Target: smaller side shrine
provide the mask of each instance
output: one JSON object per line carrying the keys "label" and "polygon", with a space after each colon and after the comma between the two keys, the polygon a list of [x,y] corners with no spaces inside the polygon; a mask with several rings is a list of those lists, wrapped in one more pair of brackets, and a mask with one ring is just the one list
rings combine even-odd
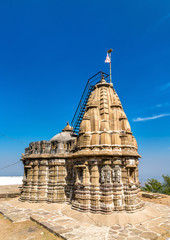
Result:
{"label": "smaller side shrine", "polygon": [[24,176],[22,192],[20,200],[23,201],[38,202],[69,203],[75,209],[80,211],[98,213],[109,214],[115,211],[135,211],[143,207],[143,203],[139,197],[140,187],[138,172],[139,157],[137,143],[134,136],[132,135],[131,128],[118,96],[113,87],[113,84],[106,81],[102,75],[101,80],[94,85],[87,99],[84,112],[80,122],[78,135],[75,133],[74,128],[68,124],[60,133],[56,135],[49,141],[42,141],[30,143],[28,148],[25,149],[25,154],[21,155],[24,166]]}
{"label": "smaller side shrine", "polygon": [[54,202],[66,202],[66,179],[67,175],[66,162],[67,157],[68,158],[69,154],[75,151],[77,144],[77,135],[73,134],[73,128],[67,122],[67,126],[61,132],[56,135],[49,141],[42,141],[34,142],[30,143],[28,148],[25,149],[25,154],[21,156],[24,166],[24,175],[22,192],[21,196],[21,200],[24,201],[39,202],[43,201]]}

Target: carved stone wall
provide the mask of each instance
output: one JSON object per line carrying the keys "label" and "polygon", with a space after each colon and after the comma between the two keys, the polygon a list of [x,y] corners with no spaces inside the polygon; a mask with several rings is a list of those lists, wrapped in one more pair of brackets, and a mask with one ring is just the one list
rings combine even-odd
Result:
{"label": "carved stone wall", "polygon": [[[81,159],[74,163],[75,172],[76,178],[75,176],[74,192],[75,194],[72,200],[72,207],[78,210],[82,211],[101,212],[106,214],[110,214],[114,211],[120,211],[124,210],[131,211],[137,210],[143,206],[142,202],[139,198],[139,183],[138,177],[139,176],[135,175],[136,169],[135,164],[139,163],[137,159],[133,159],[133,165],[129,166],[129,160],[118,158],[120,159],[103,159],[102,157],[94,159],[89,158],[85,160]],[[129,174],[129,168],[130,168],[133,173]],[[135,177],[132,183],[132,179],[131,174]]]}
{"label": "carved stone wall", "polygon": [[65,192],[66,180],[66,174],[65,159],[50,159],[46,160],[42,159],[44,160],[29,160],[23,161],[23,162],[25,166],[25,171],[23,183],[23,187],[22,191],[21,200],[28,200],[32,202],[39,202],[43,201],[54,202],[65,202],[66,198]]}

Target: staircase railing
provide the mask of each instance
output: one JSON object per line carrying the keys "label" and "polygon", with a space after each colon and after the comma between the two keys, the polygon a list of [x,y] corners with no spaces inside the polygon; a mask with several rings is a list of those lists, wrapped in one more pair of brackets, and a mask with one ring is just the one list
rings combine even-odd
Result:
{"label": "staircase railing", "polygon": [[71,125],[73,128],[73,132],[78,134],[79,132],[79,130],[80,124],[84,115],[86,107],[89,97],[91,93],[94,89],[94,87],[97,83],[101,81],[102,77],[103,78],[108,82],[109,82],[109,75],[101,71],[99,72],[90,78],[88,80],[81,98],[75,113],[72,120]]}

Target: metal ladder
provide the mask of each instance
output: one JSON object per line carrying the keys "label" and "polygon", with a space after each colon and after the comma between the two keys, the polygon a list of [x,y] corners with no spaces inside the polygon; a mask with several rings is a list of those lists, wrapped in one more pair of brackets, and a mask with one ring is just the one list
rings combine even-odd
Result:
{"label": "metal ladder", "polygon": [[79,130],[80,124],[84,115],[87,103],[91,93],[94,89],[94,86],[101,81],[102,77],[103,78],[108,82],[109,82],[109,75],[101,71],[99,72],[90,78],[88,80],[81,98],[75,113],[71,123],[71,125],[73,128],[73,132],[77,134],[79,133]]}

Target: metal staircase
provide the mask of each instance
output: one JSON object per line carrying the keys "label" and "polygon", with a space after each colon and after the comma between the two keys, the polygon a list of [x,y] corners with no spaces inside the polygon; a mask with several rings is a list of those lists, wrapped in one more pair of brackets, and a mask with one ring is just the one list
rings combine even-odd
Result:
{"label": "metal staircase", "polygon": [[94,89],[94,87],[97,83],[101,81],[102,77],[103,78],[108,82],[109,82],[109,75],[101,71],[99,72],[90,78],[88,80],[81,98],[75,113],[71,123],[71,125],[73,128],[73,132],[77,134],[79,133],[79,130],[80,124],[84,115],[86,107],[89,97],[91,93]]}

